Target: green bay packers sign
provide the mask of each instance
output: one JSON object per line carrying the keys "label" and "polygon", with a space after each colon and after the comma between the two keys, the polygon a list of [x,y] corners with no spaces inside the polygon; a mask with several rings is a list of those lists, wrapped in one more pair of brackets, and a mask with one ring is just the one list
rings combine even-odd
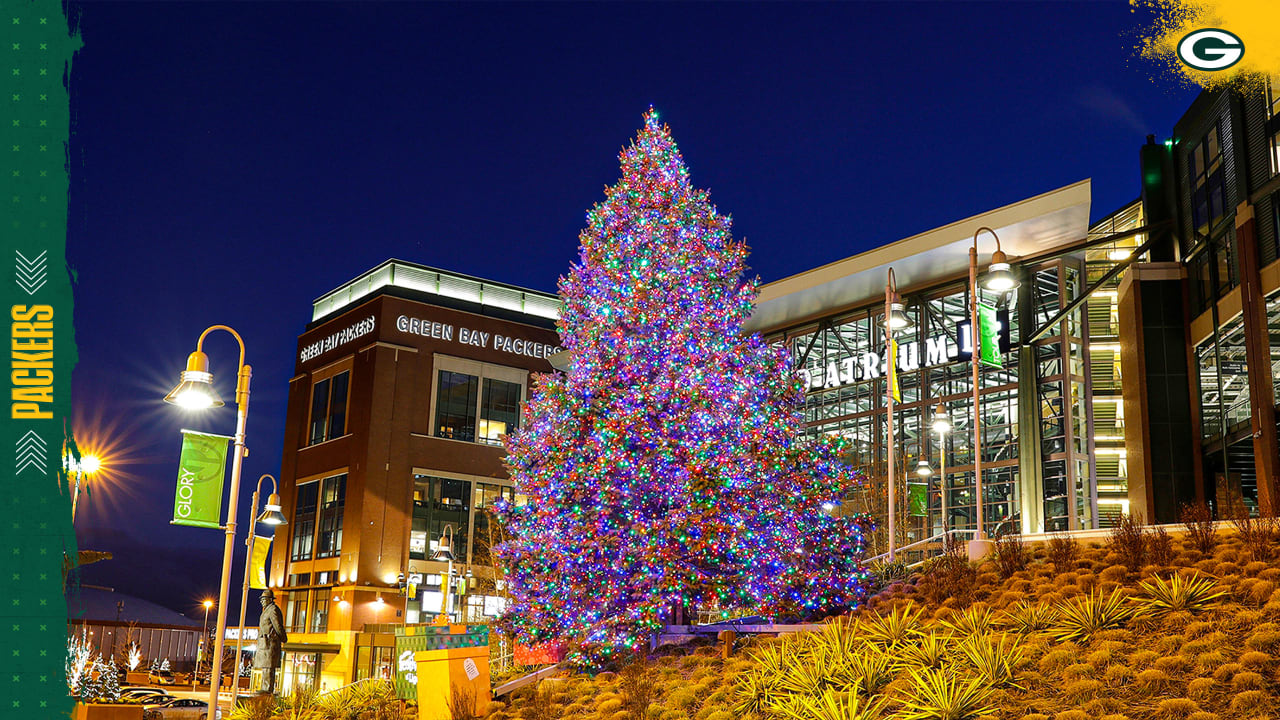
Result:
{"label": "green bay packers sign", "polygon": [[186,430],[182,430],[183,439],[176,490],[172,524],[214,528],[220,528],[222,494],[229,437]]}

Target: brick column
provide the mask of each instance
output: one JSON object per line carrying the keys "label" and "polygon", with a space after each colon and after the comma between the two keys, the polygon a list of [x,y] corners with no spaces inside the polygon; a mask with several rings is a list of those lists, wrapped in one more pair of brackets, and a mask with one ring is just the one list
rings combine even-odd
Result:
{"label": "brick column", "polygon": [[1278,442],[1269,337],[1264,298],[1261,291],[1260,260],[1253,207],[1247,201],[1237,207],[1235,219],[1241,286],[1241,300],[1250,388],[1251,429],[1253,433],[1254,460],[1258,481],[1258,498],[1260,513],[1265,516],[1280,516],[1280,446]]}

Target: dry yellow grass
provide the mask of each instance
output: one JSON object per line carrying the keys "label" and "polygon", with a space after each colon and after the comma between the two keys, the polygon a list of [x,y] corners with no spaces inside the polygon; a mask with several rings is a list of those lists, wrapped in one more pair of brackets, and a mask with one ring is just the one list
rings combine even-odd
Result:
{"label": "dry yellow grass", "polygon": [[[1119,589],[1127,606],[1140,607],[1144,596],[1137,584],[1152,577],[1210,578],[1227,595],[1205,607],[1130,619],[1120,627],[1093,632],[1088,641],[1060,642],[1043,631],[1017,636],[1024,657],[1014,686],[1001,688],[989,720],[1280,720],[1280,552],[1272,552],[1273,560],[1256,561],[1233,536],[1220,536],[1213,552],[1203,555],[1175,536],[1171,563],[1132,571],[1117,564],[1117,558],[1099,543],[1079,547],[1078,557],[1060,574],[1047,559],[1047,549],[1032,546],[1029,567],[1002,581],[993,568],[980,568],[974,577],[968,604],[945,597],[932,602],[914,582],[900,583],[874,597],[854,617],[887,614],[909,603],[919,610],[924,632],[956,626],[969,606],[988,607],[997,621],[991,637],[1004,636],[1003,612],[1020,603],[1053,607]],[[666,650],[648,661],[657,696],[640,719],[626,714],[616,675],[605,672],[565,686],[572,696],[563,716],[584,720],[727,720],[744,717],[733,713],[736,688],[753,671],[752,651],[797,640],[755,638],[733,658],[723,662],[710,644],[686,650]],[[889,720],[903,708],[900,698],[913,687],[897,668],[882,694],[889,700],[882,720]],[[499,716],[512,720],[531,720],[516,698]]]}

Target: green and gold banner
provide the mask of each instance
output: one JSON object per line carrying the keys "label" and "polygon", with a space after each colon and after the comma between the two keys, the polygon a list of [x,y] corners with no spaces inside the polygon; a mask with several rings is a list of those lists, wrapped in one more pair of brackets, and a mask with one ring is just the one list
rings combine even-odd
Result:
{"label": "green and gold banner", "polygon": [[1002,367],[1002,357],[1000,351],[1000,324],[995,307],[979,301],[977,305],[979,325],[980,353],[979,360],[982,365],[994,367]]}
{"label": "green and gold banner", "polygon": [[254,589],[267,589],[267,581],[266,564],[272,538],[254,535],[250,561],[251,572],[250,577],[250,587]]}
{"label": "green and gold banner", "polygon": [[229,437],[182,429],[183,439],[176,490],[172,524],[214,528],[220,528],[221,508],[222,497]]}
{"label": "green and gold banner", "polygon": [[927,485],[922,483],[908,483],[907,487],[908,491],[908,501],[909,515],[915,517],[924,517],[928,515],[928,500]]}

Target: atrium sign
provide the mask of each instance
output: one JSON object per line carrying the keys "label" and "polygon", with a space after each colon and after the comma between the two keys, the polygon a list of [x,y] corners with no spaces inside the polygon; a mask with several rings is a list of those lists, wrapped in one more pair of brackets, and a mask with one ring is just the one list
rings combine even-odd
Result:
{"label": "atrium sign", "polygon": [[[888,353],[881,351],[866,351],[829,360],[825,365],[817,365],[798,369],[807,390],[831,388],[886,376],[888,372]],[[907,372],[972,358],[972,345],[969,329],[971,324],[967,321],[957,324],[955,337],[944,333],[927,338],[923,342],[917,341],[898,344],[897,367],[899,372]],[[1010,349],[1008,310],[998,310],[997,315],[998,345],[1001,355]]]}

